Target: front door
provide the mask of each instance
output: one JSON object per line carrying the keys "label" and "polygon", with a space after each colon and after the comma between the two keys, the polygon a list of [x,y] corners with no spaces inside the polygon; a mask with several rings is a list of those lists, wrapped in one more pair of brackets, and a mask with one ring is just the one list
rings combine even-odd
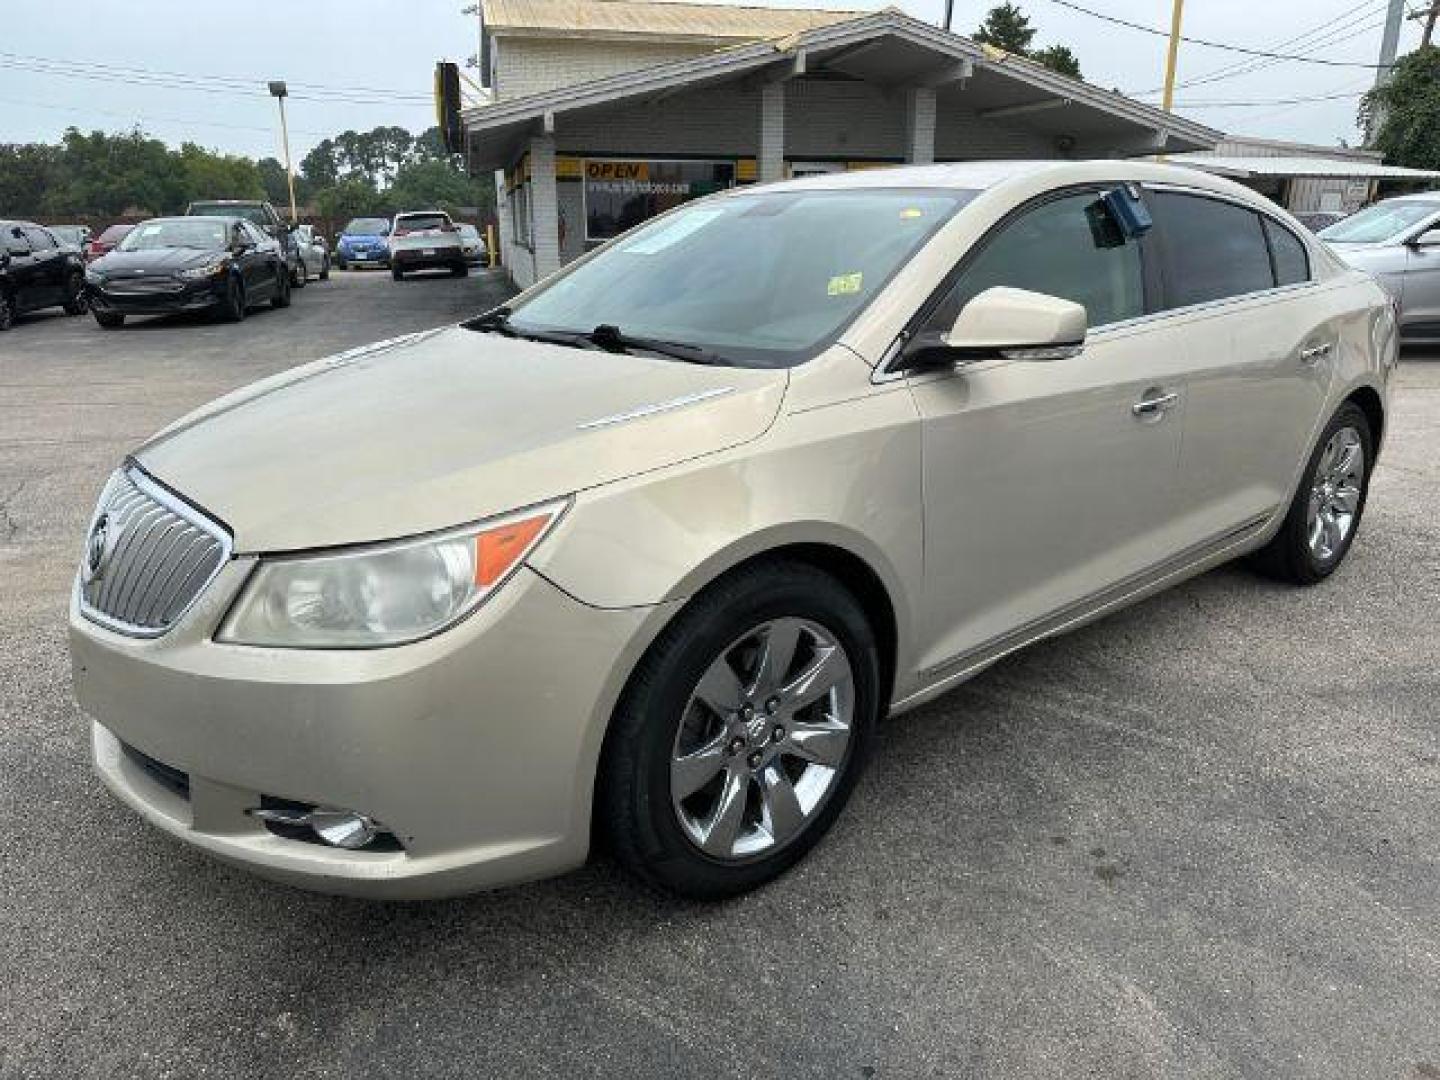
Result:
{"label": "front door", "polygon": [[925,633],[921,667],[937,679],[1006,642],[1117,587],[1124,588],[1176,554],[1175,484],[1185,399],[1185,359],[1172,330],[1146,319],[1145,254],[1139,241],[1121,239],[1109,223],[1096,191],[1072,191],[1032,207],[1004,226],[970,259],[924,328],[947,329],[964,303],[986,288],[1006,284],[1084,303],[1092,326],[1085,350],[1073,358],[1044,362],[992,360],[910,379],[923,424],[925,521]]}

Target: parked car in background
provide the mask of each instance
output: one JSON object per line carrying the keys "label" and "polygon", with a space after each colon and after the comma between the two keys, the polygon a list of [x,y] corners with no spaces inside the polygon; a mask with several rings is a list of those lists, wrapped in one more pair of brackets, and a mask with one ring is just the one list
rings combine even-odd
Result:
{"label": "parked car in background", "polygon": [[209,200],[192,202],[186,210],[186,216],[225,215],[239,217],[249,221],[276,242],[286,262],[292,286],[303,288],[307,282],[301,275],[298,245],[293,228],[267,200]]}
{"label": "parked car in background", "polygon": [[63,248],[80,253],[85,251],[92,235],[91,230],[88,226],[80,225],[52,225],[46,226]]}
{"label": "parked car in background", "polygon": [[1344,219],[1348,215],[1338,211],[1316,211],[1314,212],[1304,212],[1295,214],[1296,219],[1308,229],[1316,233]]}
{"label": "parked car in background", "polygon": [[1407,344],[1440,343],[1440,191],[1384,199],[1323,230],[1319,235],[1347,264],[1371,273],[1392,296],[1398,307],[1402,340]]}
{"label": "parked car in background", "polygon": [[302,284],[312,277],[322,281],[328,280],[330,272],[330,253],[324,237],[316,233],[313,226],[302,223],[295,231],[295,237],[299,259],[298,268]]}
{"label": "parked car in background", "polygon": [[488,249],[485,240],[475,225],[468,223],[458,223],[457,227],[460,234],[462,251],[464,255],[467,265],[478,267],[488,266],[489,262]]}
{"label": "parked car in background", "polygon": [[469,271],[459,231],[447,213],[440,211],[421,211],[397,214],[393,220],[389,238],[391,276],[398,282],[407,273],[419,270],[442,268],[449,270],[453,276],[465,276]]}
{"label": "parked car in background", "polygon": [[[761,885],[797,862],[838,817],[861,772],[879,719],[925,703],[1011,653],[1245,554],[1280,581],[1314,586],[1340,567],[1361,523],[1398,350],[1389,299],[1261,194],[1200,171],[1140,162],[985,162],[844,173],[727,191],[656,217],[487,315],[294,368],[180,419],[117,466],[93,516],[69,611],[74,680],[103,782],[158,827],[213,855],[295,885],[374,896],[436,896],[529,879],[580,865],[595,834],[647,881],[690,897],[719,898]],[[1329,628],[1311,627],[1319,647],[1344,652]]]}
{"label": "parked car in background", "polygon": [[242,321],[249,308],[267,301],[278,309],[290,306],[292,279],[278,243],[246,219],[227,215],[162,218],[146,221],[130,232],[114,251],[90,264],[85,273],[88,300],[97,322],[108,330],[122,326],[128,316],[210,312],[228,321]]}
{"label": "parked car in background", "polygon": [[343,229],[337,242],[335,255],[337,264],[342,271],[354,265],[363,266],[375,265],[389,267],[388,237],[390,232],[390,222],[387,218],[369,217],[353,218]]}
{"label": "parked car in background", "polygon": [[90,240],[86,247],[84,255],[87,262],[97,259],[111,251],[135,227],[132,223],[110,225],[101,232],[99,236]]}
{"label": "parked car in background", "polygon": [[9,330],[19,314],[59,305],[68,315],[79,315],[84,313],[84,262],[78,251],[62,247],[50,231],[34,223],[17,221],[0,221],[0,330]]}

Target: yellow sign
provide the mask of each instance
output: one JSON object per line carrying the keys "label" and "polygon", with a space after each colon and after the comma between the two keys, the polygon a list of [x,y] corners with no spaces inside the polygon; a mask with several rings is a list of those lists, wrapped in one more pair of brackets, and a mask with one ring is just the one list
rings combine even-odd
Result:
{"label": "yellow sign", "polygon": [[588,160],[585,164],[586,179],[594,181],[647,181],[649,177],[649,163],[645,161],[620,161]]}
{"label": "yellow sign", "polygon": [[857,293],[861,291],[863,280],[863,272],[856,272],[848,274],[834,276],[828,281],[827,294],[833,296]]}

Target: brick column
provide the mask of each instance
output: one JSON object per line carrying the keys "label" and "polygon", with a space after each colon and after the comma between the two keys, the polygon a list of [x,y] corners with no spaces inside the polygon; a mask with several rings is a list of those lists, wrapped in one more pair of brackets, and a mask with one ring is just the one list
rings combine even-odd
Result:
{"label": "brick column", "polygon": [[549,134],[531,138],[529,145],[530,171],[534,229],[533,244],[536,280],[557,272],[560,266],[558,197],[556,175],[556,160],[555,138]]}
{"label": "brick column", "polygon": [[937,115],[936,90],[930,87],[918,87],[909,91],[907,103],[906,162],[914,164],[929,164],[934,162],[935,135]]}
{"label": "brick column", "polygon": [[760,131],[758,162],[758,180],[762,183],[784,180],[785,136],[785,83],[781,81],[765,82],[761,88]]}

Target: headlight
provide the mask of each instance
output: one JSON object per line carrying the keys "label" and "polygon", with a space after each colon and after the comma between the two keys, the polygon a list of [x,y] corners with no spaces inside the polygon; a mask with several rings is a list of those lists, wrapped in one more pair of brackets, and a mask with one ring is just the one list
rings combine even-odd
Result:
{"label": "headlight", "polygon": [[85,277],[88,284],[97,285],[103,285],[106,281],[106,277],[104,273],[93,269],[87,269]]}
{"label": "headlight", "polygon": [[222,275],[228,268],[228,264],[225,260],[199,267],[183,269],[178,272],[178,276],[184,279],[197,280]]}
{"label": "headlight", "polygon": [[224,642],[280,647],[353,648],[398,645],[430,636],[460,621],[502,585],[561,516],[568,503],[561,501],[459,529],[398,543],[368,546],[334,554],[262,559],[223,624],[217,639]]}

